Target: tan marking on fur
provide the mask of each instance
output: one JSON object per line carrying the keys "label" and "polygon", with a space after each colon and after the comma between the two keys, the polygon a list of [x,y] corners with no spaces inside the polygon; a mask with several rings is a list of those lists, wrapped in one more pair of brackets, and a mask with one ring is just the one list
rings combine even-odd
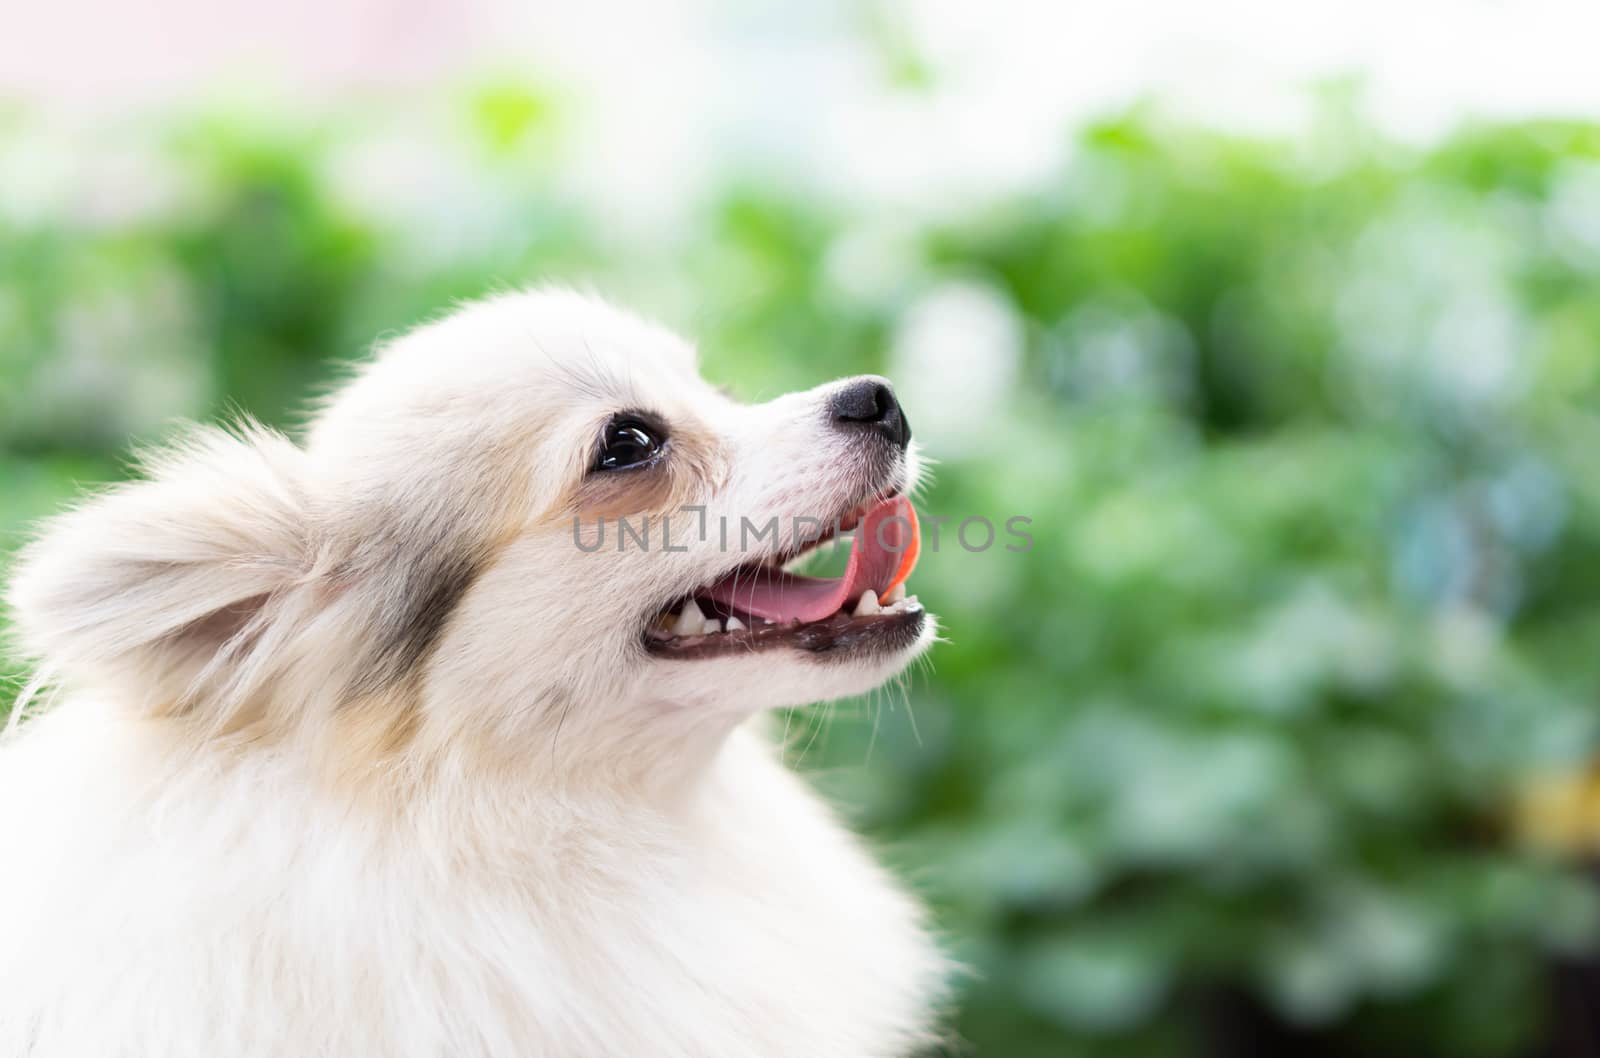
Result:
{"label": "tan marking on fur", "polygon": [[312,748],[316,774],[331,788],[360,796],[364,790],[381,795],[391,784],[375,781],[403,768],[422,726],[421,679],[408,678],[400,687],[347,704],[334,712]]}

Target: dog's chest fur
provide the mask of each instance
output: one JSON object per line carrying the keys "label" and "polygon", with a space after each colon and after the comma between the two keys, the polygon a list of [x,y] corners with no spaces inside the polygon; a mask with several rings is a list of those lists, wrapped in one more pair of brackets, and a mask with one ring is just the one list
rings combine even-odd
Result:
{"label": "dog's chest fur", "polygon": [[[0,753],[0,786],[11,822],[0,822],[0,840],[24,869],[0,874],[0,1056],[233,1055],[512,1056],[853,1056],[910,1054],[922,1042],[943,967],[916,910],[806,790],[745,733],[734,736],[693,805],[673,814],[598,798],[488,798],[422,811],[401,828],[371,825],[360,810],[323,800],[271,763],[232,768],[196,760],[151,788],[111,738],[89,751],[66,715]],[[54,803],[37,800],[46,777],[59,796]]]}

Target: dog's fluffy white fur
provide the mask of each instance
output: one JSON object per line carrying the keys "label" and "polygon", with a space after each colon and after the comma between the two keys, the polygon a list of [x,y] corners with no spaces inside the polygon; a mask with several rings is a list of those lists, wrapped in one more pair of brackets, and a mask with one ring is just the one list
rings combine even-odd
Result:
{"label": "dog's fluffy white fur", "polygon": [[[651,655],[640,637],[655,611],[736,564],[715,538],[592,552],[575,546],[573,520],[705,506],[708,521],[827,518],[873,494],[915,483],[916,450],[886,452],[830,422],[825,407],[837,384],[746,407],[700,380],[691,347],[660,329],[581,295],[543,290],[479,302],[388,344],[318,411],[301,444],[263,428],[201,429],[147,459],[145,480],[115,488],[51,522],[19,562],[9,595],[19,642],[59,699],[0,744],[0,1058],[614,1056],[893,1056],[924,1047],[946,969],[917,906],[781,761],[758,727],[762,710],[865,692],[900,671],[934,636],[931,617],[912,642],[832,658],[784,648],[694,660]],[[592,473],[596,439],[612,415],[644,408],[672,431],[662,464],[640,475]]]}

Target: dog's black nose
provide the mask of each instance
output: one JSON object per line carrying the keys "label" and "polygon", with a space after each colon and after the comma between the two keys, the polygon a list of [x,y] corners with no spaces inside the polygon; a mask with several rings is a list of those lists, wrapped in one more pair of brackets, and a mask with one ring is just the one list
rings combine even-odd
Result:
{"label": "dog's black nose", "polygon": [[872,375],[849,381],[831,398],[830,407],[833,421],[843,428],[865,428],[877,433],[904,450],[912,436],[908,421],[887,380]]}

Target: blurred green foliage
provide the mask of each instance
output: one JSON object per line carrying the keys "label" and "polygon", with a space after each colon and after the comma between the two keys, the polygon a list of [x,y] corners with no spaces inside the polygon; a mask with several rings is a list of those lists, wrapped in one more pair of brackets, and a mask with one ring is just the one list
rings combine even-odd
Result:
{"label": "blurred green foliage", "polygon": [[[950,409],[909,408],[941,464],[923,506],[930,515],[1032,518],[1033,551],[968,553],[951,536],[924,558],[913,587],[942,620],[948,640],[907,684],[864,703],[790,717],[795,756],[852,810],[929,897],[954,951],[969,964],[954,1028],[984,1057],[1205,1053],[1219,995],[1243,995],[1348,1053],[1519,1054],[1549,1032],[1548,964],[1600,942],[1600,901],[1584,873],[1529,835],[1583,851],[1582,825],[1518,815],[1519,790],[1584,772],[1600,736],[1600,295],[1600,127],[1549,124],[1470,128],[1429,151],[1397,148],[1348,121],[1296,143],[1262,143],[1167,124],[1142,110],[1088,130],[1049,187],[913,223],[752,180],[730,182],[674,240],[630,240],[561,185],[558,108],[535,93],[497,86],[462,108],[460,137],[429,148],[455,159],[453,184],[396,197],[364,186],[359,130],[297,130],[235,119],[138,132],[137,169],[159,195],[114,185],[84,208],[0,208],[0,528],[6,545],[85,484],[117,477],[126,441],[157,439],[175,416],[219,417],[235,406],[286,427],[338,361],[466,296],[549,276],[595,284],[698,335],[709,374],[754,398],[849,373],[916,368],[905,321],[943,291],[973,291],[1020,336],[1019,360],[976,346],[1007,386],[957,445],[920,425],[951,420]],[[14,161],[31,132],[17,122],[0,132]]]}

